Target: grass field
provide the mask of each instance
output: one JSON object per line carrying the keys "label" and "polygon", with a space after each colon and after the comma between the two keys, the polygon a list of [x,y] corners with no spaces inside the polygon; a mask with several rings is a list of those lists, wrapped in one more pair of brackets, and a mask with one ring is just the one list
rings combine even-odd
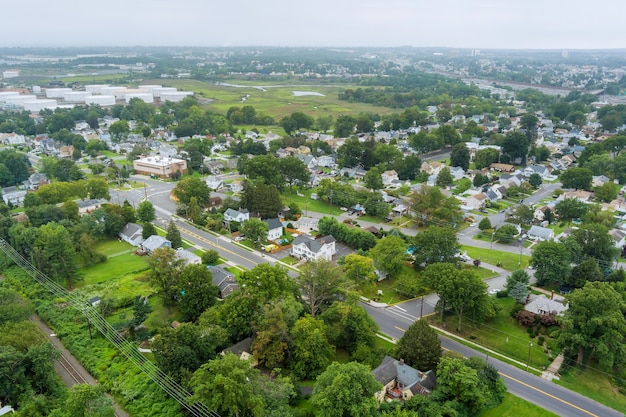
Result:
{"label": "grass field", "polygon": [[[356,115],[363,112],[382,114],[380,115],[393,113],[394,109],[361,103],[352,103],[338,99],[339,92],[356,86],[346,85],[337,86],[327,85],[306,85],[296,82],[283,85],[273,82],[254,81],[252,85],[240,80],[233,80],[232,83],[244,87],[234,87],[219,85],[193,80],[167,80],[166,85],[193,92],[210,101],[204,107],[224,114],[232,106],[253,105],[258,113],[263,113],[274,117],[276,121],[285,116],[295,112],[302,112],[316,118],[320,116],[332,115],[335,119],[338,114],[349,115]],[[322,94],[322,96],[314,95],[294,96],[292,91],[309,91]],[[148,84],[154,83],[161,84],[164,80],[143,80]],[[263,86],[264,90],[252,86]],[[246,101],[242,102],[243,96],[247,96]]]}
{"label": "grass field", "polygon": [[[539,346],[536,340],[530,338],[525,328],[520,325],[511,317],[509,313],[515,302],[512,298],[497,299],[501,307],[501,311],[494,318],[487,320],[483,323],[476,322],[465,316],[463,320],[461,336],[467,339],[524,363],[528,362],[529,343],[534,343],[530,349],[530,365],[540,369],[544,366],[549,366],[551,359],[541,346]],[[444,319],[446,330],[457,333],[458,317],[453,314],[447,314]],[[432,316],[432,320],[438,320],[438,316]],[[553,352],[553,356],[556,357],[557,352]]]}
{"label": "grass field", "polygon": [[561,376],[560,380],[554,382],[565,387],[597,401],[616,410],[626,410],[626,395],[618,390],[611,382],[612,376],[606,373],[600,371],[592,367],[587,367],[584,369],[574,368],[563,365],[560,372]]}
{"label": "grass field", "polygon": [[530,260],[530,256],[522,255],[520,265],[520,255],[518,254],[493,250],[486,248],[480,248],[468,246],[461,246],[461,252],[466,251],[469,256],[473,259],[478,259],[484,262],[492,265],[496,265],[500,262],[503,269],[511,271],[528,267]]}
{"label": "grass field", "polygon": [[341,215],[343,213],[338,206],[333,205],[331,210],[331,206],[325,202],[311,199],[310,195],[315,191],[312,189],[302,191],[303,196],[299,196],[295,193],[289,193],[289,191],[284,192],[281,196],[284,203],[288,205],[293,203],[297,204],[302,212],[302,214],[306,216],[308,211],[312,211],[325,214]]}
{"label": "grass field", "polygon": [[518,417],[522,416],[543,417],[556,417],[558,415],[539,407],[532,403],[524,400],[506,392],[503,402],[497,407],[485,411],[479,414],[478,417]]}

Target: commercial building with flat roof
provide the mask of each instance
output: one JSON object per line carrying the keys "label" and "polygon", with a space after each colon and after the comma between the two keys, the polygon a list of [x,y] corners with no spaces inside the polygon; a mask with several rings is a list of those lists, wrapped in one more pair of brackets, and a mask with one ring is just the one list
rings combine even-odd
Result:
{"label": "commercial building with flat roof", "polygon": [[186,161],[181,159],[158,156],[148,156],[150,157],[143,158],[133,161],[133,168],[137,174],[152,175],[162,178],[171,178],[172,175],[178,173],[179,171],[181,176],[187,172],[187,165]]}

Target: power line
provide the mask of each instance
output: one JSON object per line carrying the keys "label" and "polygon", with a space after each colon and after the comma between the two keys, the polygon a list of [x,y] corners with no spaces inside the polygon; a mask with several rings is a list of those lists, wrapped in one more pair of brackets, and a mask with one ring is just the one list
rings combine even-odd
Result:
{"label": "power line", "polygon": [[0,239],[0,250],[28,274],[40,285],[49,291],[56,297],[69,300],[71,306],[85,315],[89,324],[93,324],[102,334],[109,341],[129,360],[165,391],[169,395],[194,416],[201,417],[221,417],[216,413],[208,409],[201,401],[191,401],[191,394],[179,384],[152,362],[148,360],[129,342],[115,330],[97,310],[85,299],[76,293],[70,292],[38,270],[31,263],[26,260],[10,245],[4,239]]}

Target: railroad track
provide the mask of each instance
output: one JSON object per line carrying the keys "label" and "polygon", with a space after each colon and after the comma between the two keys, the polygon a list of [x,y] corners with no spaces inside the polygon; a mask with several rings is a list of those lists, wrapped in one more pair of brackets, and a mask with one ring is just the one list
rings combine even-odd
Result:
{"label": "railroad track", "polygon": [[62,353],[61,354],[57,361],[60,366],[64,369],[77,384],[90,384],[82,375],[69,361]]}

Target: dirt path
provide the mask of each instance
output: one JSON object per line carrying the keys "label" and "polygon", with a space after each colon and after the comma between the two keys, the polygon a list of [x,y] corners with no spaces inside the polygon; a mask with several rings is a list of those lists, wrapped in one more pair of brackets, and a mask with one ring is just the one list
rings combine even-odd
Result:
{"label": "dirt path", "polygon": [[[63,345],[53,332],[37,315],[32,315],[30,320],[35,323],[46,337],[61,353],[61,358],[55,362],[55,368],[65,384],[69,387],[79,384],[85,384],[96,385],[97,381],[67,349]],[[113,402],[116,417],[130,417],[114,400],[112,397],[107,394]]]}

